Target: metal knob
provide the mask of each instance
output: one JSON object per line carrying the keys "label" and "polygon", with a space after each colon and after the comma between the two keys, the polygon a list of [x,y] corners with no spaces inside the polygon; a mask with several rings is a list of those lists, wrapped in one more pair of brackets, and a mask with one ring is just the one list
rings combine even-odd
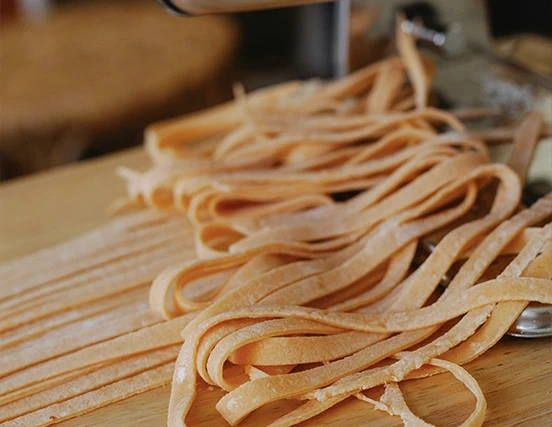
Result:
{"label": "metal knob", "polygon": [[428,42],[435,47],[446,57],[453,57],[465,52],[467,48],[467,41],[462,26],[458,23],[454,22],[447,25],[445,30],[441,32],[429,28],[414,20],[412,21],[406,20],[401,23],[401,29],[405,32],[412,34],[417,38],[426,42]]}

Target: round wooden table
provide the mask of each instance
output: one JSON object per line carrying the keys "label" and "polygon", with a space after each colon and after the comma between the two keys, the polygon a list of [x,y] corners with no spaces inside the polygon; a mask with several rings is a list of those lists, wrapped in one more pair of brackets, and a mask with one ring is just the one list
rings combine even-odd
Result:
{"label": "round wooden table", "polygon": [[75,160],[87,154],[108,152],[139,142],[144,128],[147,124],[166,117],[207,107],[230,97],[232,65],[238,45],[238,28],[232,21],[226,17],[177,18],[170,15],[153,0],[142,2],[127,1],[109,2],[93,2],[60,8],[40,23],[8,23],[0,31],[0,158],[5,166],[1,173],[5,176],[31,172]]}

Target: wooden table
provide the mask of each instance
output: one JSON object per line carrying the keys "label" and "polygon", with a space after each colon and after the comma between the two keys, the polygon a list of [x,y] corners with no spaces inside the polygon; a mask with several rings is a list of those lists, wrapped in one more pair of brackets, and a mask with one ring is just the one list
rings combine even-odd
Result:
{"label": "wooden table", "polygon": [[179,114],[196,111],[230,99],[235,67],[234,63],[239,45],[239,27],[229,16],[206,16],[191,20],[177,20],[152,0],[135,0],[120,2],[65,2],[64,7],[54,8],[45,18],[31,22],[17,20],[2,28],[0,35],[0,100],[0,161],[10,166],[2,178],[8,178],[68,163],[92,153],[106,153],[137,144],[141,139],[143,128],[149,123]]}
{"label": "wooden table", "polygon": [[[77,235],[109,221],[104,211],[113,199],[123,194],[124,185],[114,174],[115,167],[122,164],[133,167],[146,167],[147,159],[141,150],[135,149],[101,159],[75,164],[0,185],[0,261],[19,256]],[[524,340],[506,337],[480,358],[466,366],[482,387],[488,402],[486,426],[529,426],[552,427],[552,339]],[[443,426],[459,425],[473,409],[473,399],[468,391],[447,373],[432,378],[402,383],[401,387],[414,412],[429,422]],[[125,400],[58,425],[65,427],[88,426],[148,427],[165,425],[170,388],[166,386]],[[401,425],[400,420],[372,410],[369,404],[350,399],[304,424],[311,426],[388,426]],[[213,408],[222,392],[202,390],[189,418],[190,425],[214,427],[227,425]],[[293,402],[281,402],[250,415],[242,425],[251,427],[265,424],[293,406]]]}

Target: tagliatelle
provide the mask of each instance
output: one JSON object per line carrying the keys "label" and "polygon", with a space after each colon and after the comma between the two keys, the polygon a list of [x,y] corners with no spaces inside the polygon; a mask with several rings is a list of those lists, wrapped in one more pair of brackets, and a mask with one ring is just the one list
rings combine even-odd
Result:
{"label": "tagliatelle", "polygon": [[[407,405],[397,383],[392,382],[385,385],[385,392],[381,397],[379,401],[374,401],[365,397],[362,393],[355,395],[358,398],[373,404],[376,409],[385,411],[392,415],[396,415],[400,416],[406,426],[410,425],[414,425],[422,427],[429,427],[433,426],[425,422],[412,413],[410,409]],[[483,393],[474,378],[469,375],[469,373],[459,366],[443,360],[437,359],[431,359],[427,364],[441,368],[452,373],[456,378],[461,380],[470,390],[476,398],[476,405],[475,409],[468,419],[460,427],[465,427],[473,425],[479,425],[483,423],[485,415],[486,403]]]}
{"label": "tagliatelle", "polygon": [[[241,174],[211,175],[211,181],[198,181],[197,194],[191,185],[186,188],[195,224],[200,227],[195,243],[200,255],[211,260],[171,270],[156,280],[151,295],[164,316],[187,309],[179,295],[188,280],[210,265],[224,268],[231,259],[239,260],[240,271],[259,254],[284,254],[300,257],[248,281],[206,307],[183,332],[185,340],[175,368],[169,414],[169,425],[182,425],[194,397],[196,376],[229,392],[216,407],[233,426],[258,407],[278,399],[297,398],[309,401],[273,425],[290,425],[303,421],[358,391],[391,381],[395,382],[471,337],[479,326],[484,325],[495,308],[514,300],[536,300],[546,303],[552,300],[551,278],[527,279],[518,277],[549,243],[551,226],[525,240],[520,233],[533,224],[552,216],[552,201],[550,197],[507,221],[519,203],[520,181],[510,169],[485,163],[485,155],[476,162],[478,145],[461,146],[470,139],[451,139],[452,153],[435,151],[434,162],[415,168],[434,153],[421,147],[433,138],[429,134],[416,142],[417,133],[404,133],[405,139],[419,144],[421,155],[405,169],[394,166],[384,179],[347,202],[317,206],[300,212],[267,210],[256,219],[236,211],[223,219],[215,205],[234,196],[233,206],[240,209],[240,198],[252,192],[258,179],[260,201],[270,201],[272,190],[277,197],[289,198],[291,188],[276,186],[300,183],[309,174],[278,176],[279,169]],[[449,231],[420,268],[409,275],[403,267],[390,268],[392,256],[411,242],[462,217],[473,205],[475,195],[494,179],[501,180],[489,212]],[[333,154],[331,162],[357,158],[346,171],[353,174],[352,164],[382,166],[395,155],[384,145],[394,140],[383,135],[381,153],[376,152],[377,140],[365,146],[378,156],[373,160],[359,150],[349,150],[340,157]],[[501,253],[520,253],[498,279],[480,284],[476,283]],[[478,397],[478,406],[465,425],[481,425],[485,414],[480,391],[471,379],[446,362],[440,363],[457,374]],[[426,307],[440,280],[454,262],[467,258],[444,295],[435,303]],[[257,373],[253,366],[291,366],[319,362],[323,365],[273,375]],[[433,341],[385,368],[370,367],[431,337]],[[251,380],[225,377],[228,362],[243,366]],[[395,396],[393,411],[410,416],[399,396]],[[379,268],[390,269],[376,281],[362,280]],[[321,311],[302,306],[317,305],[324,301],[338,302]],[[335,163],[312,180],[313,184],[332,174]],[[460,318],[450,331],[439,332],[444,322]],[[242,157],[254,153],[243,140],[239,152]],[[408,125],[427,130],[425,121],[412,120]],[[301,185],[299,194],[316,190],[314,185]],[[370,292],[377,282],[385,283],[382,293]],[[397,145],[399,155],[404,155],[411,147]],[[305,260],[308,253],[321,255],[320,259]],[[418,73],[415,59],[410,63],[411,73]],[[209,200],[208,215],[199,208]],[[267,134],[262,143],[269,147],[272,141]],[[360,310],[346,315],[338,309]],[[361,283],[357,295],[349,292]],[[425,90],[422,78],[417,91]],[[270,305],[293,303],[290,307]],[[307,145],[313,134],[306,135]],[[441,135],[435,140],[446,141]]]}
{"label": "tagliatelle", "polygon": [[63,402],[54,404],[45,408],[23,415],[15,419],[3,423],[4,426],[15,427],[22,425],[36,425],[47,426],[81,414],[133,395],[144,392],[163,385],[167,384],[167,377],[174,368],[174,362],[170,362],[134,375],[116,382],[74,397]]}
{"label": "tagliatelle", "polygon": [[0,412],[0,421],[4,422],[22,415],[77,396],[106,384],[106,378],[112,382],[140,373],[160,365],[174,360],[178,351],[178,345],[157,350],[112,364],[101,368],[89,376],[78,376],[74,379],[70,381],[32,395],[28,397],[17,400],[4,406]]}
{"label": "tagliatelle", "polygon": [[[352,396],[415,425],[428,425],[410,410],[399,385],[401,381],[449,371],[476,396],[475,409],[462,426],[481,426],[487,406],[480,387],[461,365],[470,362],[498,342],[529,302],[552,303],[552,193],[528,208],[520,209],[522,187],[532,152],[543,130],[540,116],[529,113],[514,136],[514,153],[528,154],[510,159],[509,166],[490,163],[486,146],[469,132],[455,114],[427,106],[433,64],[417,53],[412,36],[404,32],[399,21],[397,39],[399,56],[386,59],[334,82],[292,82],[246,95],[241,87],[236,87],[236,101],[190,117],[153,125],[146,131],[146,148],[154,164],[146,173],[120,169],[128,185],[128,198],[119,208],[142,206],[177,214],[137,214],[75,243],[32,256],[42,277],[21,271],[21,260],[0,267],[0,278],[24,281],[19,293],[8,287],[0,287],[0,330],[7,332],[0,341],[0,420],[8,425],[47,425],[169,382],[172,374],[169,426],[185,426],[201,380],[226,392],[215,408],[233,426],[262,406],[284,399],[297,400],[298,406],[269,425],[283,427],[305,421]],[[72,342],[56,337],[57,333],[77,334],[88,320],[116,324],[107,330],[96,327]],[[50,272],[47,265],[56,254],[71,260],[73,266]],[[386,390],[379,400],[370,399],[362,392],[383,385]],[[149,286],[149,306],[155,314],[145,312],[144,289]],[[465,120],[482,112],[457,112]],[[450,282],[445,290],[440,286],[445,274]]]}

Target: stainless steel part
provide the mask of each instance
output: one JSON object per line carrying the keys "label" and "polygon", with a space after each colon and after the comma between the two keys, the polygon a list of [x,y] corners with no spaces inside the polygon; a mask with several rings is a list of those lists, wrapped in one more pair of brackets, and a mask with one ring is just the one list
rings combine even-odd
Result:
{"label": "stainless steel part", "polygon": [[[530,303],[511,326],[507,333],[509,335],[524,338],[542,338],[552,336],[552,306],[538,303]],[[433,241],[426,239],[421,242],[421,249],[428,255],[435,249],[436,245]],[[442,278],[440,284],[443,287],[447,287],[451,280],[450,274],[445,274]],[[424,261],[426,257],[422,255],[415,260],[415,264],[420,264]]]}
{"label": "stainless steel part", "polygon": [[159,0],[171,13],[181,16],[226,13],[277,8],[327,2],[331,0]]}
{"label": "stainless steel part", "polygon": [[349,27],[351,11],[351,0],[340,0],[335,5],[336,11],[334,33],[334,41],[335,45],[333,49],[334,73],[334,77],[338,78],[346,76],[349,72]]}
{"label": "stainless steel part", "polygon": [[296,28],[294,48],[294,64],[298,73],[298,77],[303,79],[316,78],[326,79],[344,77],[348,72],[349,60],[348,56],[349,48],[349,19],[350,15],[349,0],[343,0],[333,3],[314,4],[298,7],[296,17],[298,24]]}
{"label": "stainless steel part", "polygon": [[446,31],[441,32],[425,27],[420,22],[406,20],[402,22],[401,29],[406,32],[412,34],[417,38],[428,42],[438,48],[446,56],[452,57],[464,53],[467,47],[467,39],[464,33],[463,27],[458,23],[454,22],[446,26]]}
{"label": "stainless steel part", "polygon": [[416,38],[429,43],[437,48],[446,57],[454,57],[465,53],[469,50],[488,57],[495,61],[515,70],[532,83],[540,85],[552,90],[552,78],[535,72],[522,65],[500,55],[491,49],[468,39],[462,25],[456,22],[451,22],[443,33],[426,27],[419,22],[404,20],[401,27],[403,31],[413,34]]}
{"label": "stainless steel part", "polygon": [[521,314],[509,330],[508,334],[512,336],[526,338],[535,338],[552,336],[552,306],[535,303],[531,303],[527,307]]}
{"label": "stainless steel part", "polygon": [[297,60],[303,73],[301,77],[338,78],[347,75],[349,70],[349,38],[350,0],[341,0],[334,2],[315,0],[214,0],[158,0],[166,9],[170,13],[176,16],[191,16],[212,13],[228,13],[232,12],[302,5],[299,11],[301,22],[297,36]]}
{"label": "stainless steel part", "polygon": [[173,4],[171,0],[158,0],[159,3],[171,14],[177,16],[190,16],[191,14],[179,8],[175,5]]}

